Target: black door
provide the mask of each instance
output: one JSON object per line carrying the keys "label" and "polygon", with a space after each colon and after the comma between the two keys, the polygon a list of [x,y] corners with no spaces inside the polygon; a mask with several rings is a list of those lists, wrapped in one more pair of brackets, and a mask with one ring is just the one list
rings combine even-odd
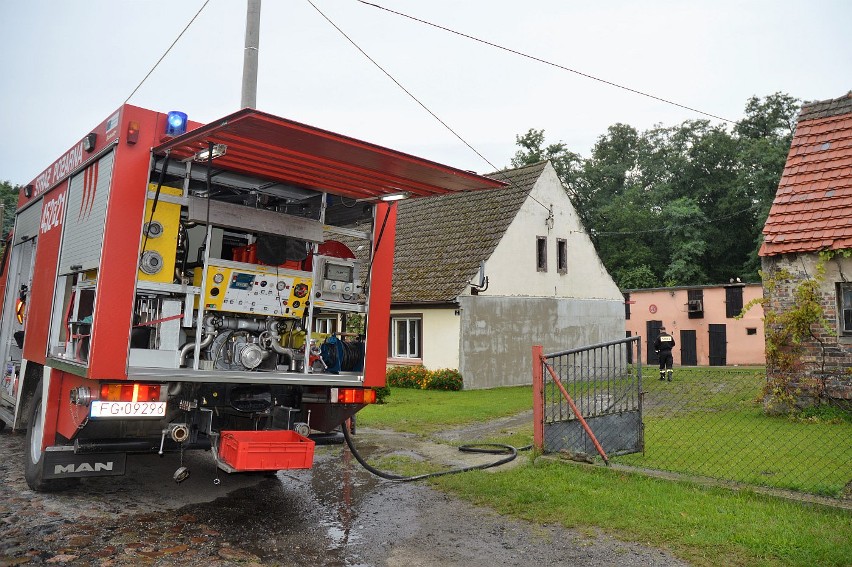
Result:
{"label": "black door", "polygon": [[681,346],[680,363],[683,366],[693,366],[697,365],[696,332],[695,330],[680,330],[680,348]]}
{"label": "black door", "polygon": [[[633,347],[632,343],[628,343],[627,354],[626,352],[627,360],[627,364],[633,364],[633,350],[632,352]],[[626,338],[630,338],[632,335],[631,331],[626,331]]]}
{"label": "black door", "polygon": [[726,325],[722,324],[709,324],[709,364],[712,366],[726,366]]}
{"label": "black door", "polygon": [[659,359],[657,354],[654,350],[654,344],[660,333],[660,329],[662,326],[662,321],[656,320],[651,320],[646,322],[647,352],[647,357],[646,355],[647,364],[659,364]]}

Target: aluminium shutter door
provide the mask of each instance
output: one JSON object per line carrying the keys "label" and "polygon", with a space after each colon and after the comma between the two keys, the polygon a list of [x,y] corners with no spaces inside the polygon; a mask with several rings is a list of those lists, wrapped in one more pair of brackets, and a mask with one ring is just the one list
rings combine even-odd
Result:
{"label": "aluminium shutter door", "polygon": [[115,152],[111,151],[71,178],[68,194],[68,201],[64,223],[64,234],[60,256],[59,275],[98,268],[103,244],[105,219]]}

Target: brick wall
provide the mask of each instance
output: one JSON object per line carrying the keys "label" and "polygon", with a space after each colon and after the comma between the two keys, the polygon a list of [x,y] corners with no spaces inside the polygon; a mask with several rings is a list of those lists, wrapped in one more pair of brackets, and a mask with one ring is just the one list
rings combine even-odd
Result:
{"label": "brick wall", "polygon": [[[852,280],[852,259],[835,258],[825,264],[825,272],[820,287],[821,305],[826,323],[825,328],[817,323],[810,326],[814,338],[805,339],[802,344],[801,364],[794,369],[791,382],[802,391],[797,405],[807,405],[815,401],[815,397],[820,396],[826,401],[839,402],[845,405],[852,405],[852,337],[839,337],[837,283]],[[768,301],[767,309],[780,313],[794,306],[794,291],[802,282],[814,277],[818,271],[819,256],[815,254],[804,254],[767,257],[762,258],[762,267],[766,276],[784,269],[792,275],[791,280],[779,280],[772,295],[764,287],[764,295]],[[774,369],[768,363],[767,372],[771,375]]]}

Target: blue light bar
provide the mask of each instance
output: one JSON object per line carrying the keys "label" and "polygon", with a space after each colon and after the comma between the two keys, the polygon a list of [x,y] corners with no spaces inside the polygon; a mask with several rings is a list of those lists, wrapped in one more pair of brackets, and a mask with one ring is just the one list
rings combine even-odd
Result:
{"label": "blue light bar", "polygon": [[167,116],[167,122],[166,135],[171,136],[178,136],[184,134],[187,129],[187,114],[179,111],[170,111]]}

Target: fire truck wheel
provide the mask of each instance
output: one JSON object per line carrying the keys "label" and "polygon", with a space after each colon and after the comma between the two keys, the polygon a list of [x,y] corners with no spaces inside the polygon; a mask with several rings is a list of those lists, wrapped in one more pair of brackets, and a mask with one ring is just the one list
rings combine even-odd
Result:
{"label": "fire truck wheel", "polygon": [[42,406],[42,386],[40,381],[34,393],[31,405],[31,410],[25,438],[25,454],[24,458],[25,472],[25,478],[30,488],[36,491],[46,492],[66,489],[79,483],[80,478],[62,479],[44,479],[42,462],[43,458],[42,444],[43,434],[43,423],[41,410]]}

